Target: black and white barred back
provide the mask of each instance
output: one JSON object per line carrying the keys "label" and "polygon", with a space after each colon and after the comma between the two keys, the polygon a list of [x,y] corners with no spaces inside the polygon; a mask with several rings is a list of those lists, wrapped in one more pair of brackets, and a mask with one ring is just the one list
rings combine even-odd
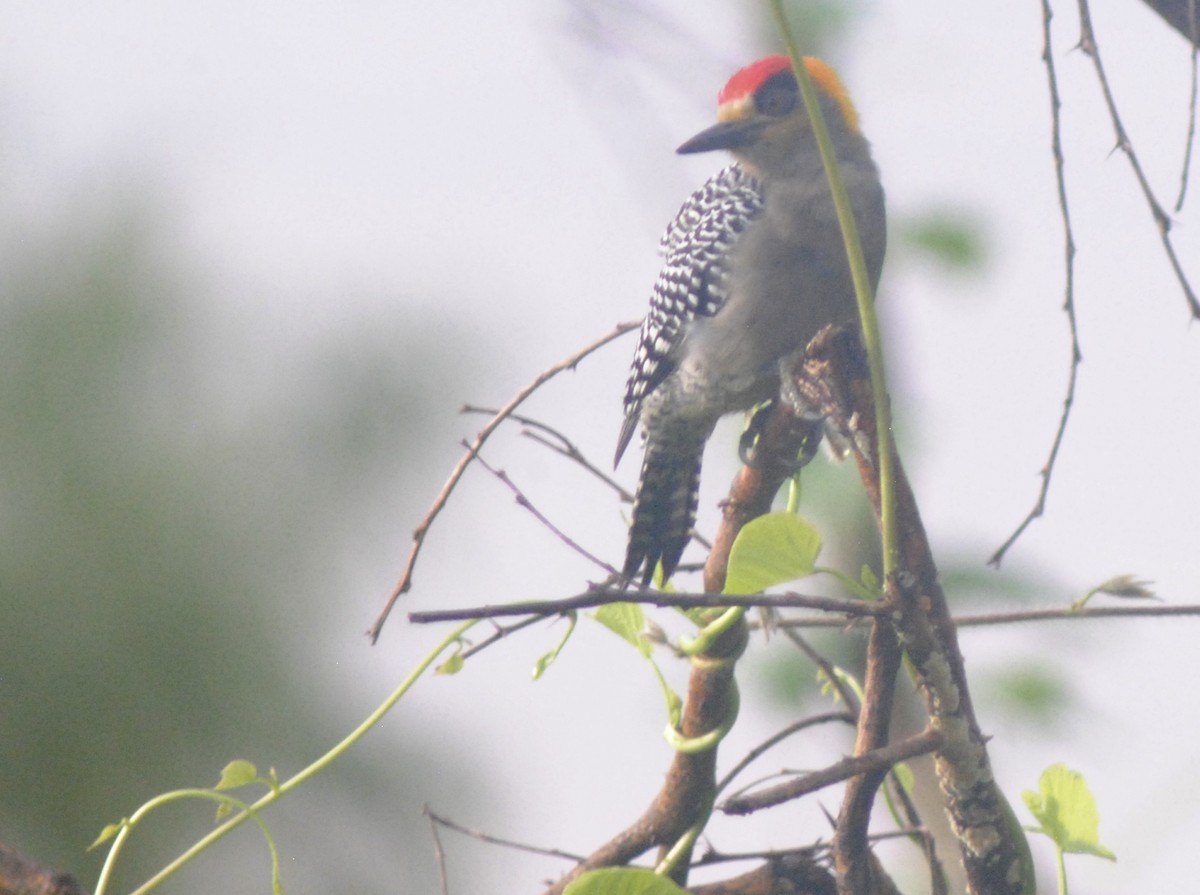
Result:
{"label": "black and white barred back", "polygon": [[729,262],[733,245],[751,222],[758,218],[764,208],[760,183],[736,162],[719,171],[689,197],[670,224],[659,243],[665,262],[652,289],[649,311],[642,326],[626,386],[624,399],[625,419],[617,444],[615,463],[619,461],[631,441],[646,397],[674,370],[689,323],[698,317],[712,317],[723,307],[728,295]]}
{"label": "black and white barred back", "polygon": [[[660,243],[665,262],[652,290],[649,312],[642,326],[624,396],[625,417],[615,454],[618,463],[636,431],[646,400],[676,369],[685,352],[683,345],[693,321],[718,314],[728,298],[731,251],[742,233],[762,214],[764,202],[760,183],[736,162],[717,173],[691,195],[669,225]],[[626,578],[639,577],[647,585],[660,561],[666,578],[674,572],[688,541],[698,505],[701,457],[707,432],[702,426],[695,434],[695,447],[685,456],[674,456],[679,447],[668,439],[661,444],[652,438],[646,448],[623,572]]]}

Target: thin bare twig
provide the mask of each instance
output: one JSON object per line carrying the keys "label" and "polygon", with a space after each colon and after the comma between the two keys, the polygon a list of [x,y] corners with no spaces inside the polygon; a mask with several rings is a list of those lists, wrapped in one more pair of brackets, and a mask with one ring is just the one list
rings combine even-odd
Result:
{"label": "thin bare twig", "polygon": [[483,640],[462,651],[461,658],[465,660],[475,654],[515,632],[530,626],[542,620],[545,616],[531,616],[511,625],[505,626],[496,625],[493,633]]}
{"label": "thin bare twig", "polygon": [[1200,616],[1200,605],[1192,605],[1127,607],[1123,606],[1088,608],[1077,610],[1069,608],[1032,610],[1012,612],[971,614],[955,618],[955,623],[958,628],[1040,621],[1129,617]]}
{"label": "thin bare twig", "polygon": [[[1081,609],[1064,608],[1060,609],[1020,609],[1014,612],[992,612],[958,615],[953,618],[955,627],[979,627],[985,625],[1007,625],[1018,624],[1022,621],[1069,621],[1106,618],[1138,618],[1187,617],[1200,614],[1200,606],[1195,603],[1185,603],[1180,606],[1109,606]],[[833,618],[821,618],[819,614],[811,617],[781,619],[774,624],[781,632],[796,627],[807,630],[811,627],[846,627],[845,620]]]}
{"label": "thin bare twig", "polygon": [[797,646],[818,668],[856,719],[861,709],[860,701],[857,695],[837,673],[836,668],[822,655],[811,646],[798,632],[790,628],[783,628],[783,634]]}
{"label": "thin bare twig", "polygon": [[640,327],[641,321],[619,323],[612,331],[544,371],[514,396],[477,434],[467,451],[455,466],[430,508],[413,533],[410,552],[403,570],[382,611],[367,633],[372,642],[376,642],[389,614],[397,599],[411,588],[415,564],[429,529],[444,506],[466,469],[495,429],[527,398],[548,381],[560,373],[573,368],[589,355],[628,332]]}
{"label": "thin bare twig", "polygon": [[[526,428],[523,435],[583,467],[586,471],[616,492],[624,504],[633,502],[633,494],[622,486],[610,475],[591,462],[570,438],[559,430],[543,422],[527,416],[511,413],[507,418]],[[494,415],[499,412],[494,409],[466,405],[461,409],[463,413]]]}
{"label": "thin bare twig", "polygon": [[430,822],[431,835],[433,842],[435,859],[438,871],[440,895],[449,895],[448,877],[446,873],[445,856],[438,831],[438,821],[426,803],[423,808],[423,812]]}
{"label": "thin bare twig", "polygon": [[1065,278],[1063,310],[1068,320],[1071,356],[1066,394],[1061,415],[1048,457],[1040,472],[1041,484],[1034,506],[1008,538],[993,554],[988,561],[989,566],[998,567],[1009,548],[1014,544],[1033,521],[1043,515],[1051,479],[1060,449],[1064,439],[1075,396],[1079,366],[1082,360],[1078,331],[1074,295],[1074,262],[1076,251],[1066,191],[1064,155],[1061,138],[1061,101],[1058,89],[1051,37],[1052,10],[1048,0],[1041,0],[1043,19],[1043,61],[1046,69],[1048,88],[1051,103],[1052,145],[1058,202],[1064,235],[1064,258]]}
{"label": "thin bare twig", "polygon": [[[579,465],[618,494],[621,501],[628,504],[633,502],[634,495],[608,474],[591,462],[565,434],[546,423],[527,416],[515,414],[509,414],[508,419],[527,427],[523,435]],[[690,533],[692,539],[707,551],[712,549],[711,541],[694,528]],[[497,411],[467,405],[462,408],[463,412],[490,414]],[[680,573],[693,570],[687,565],[680,565],[677,570]]]}
{"label": "thin bare twig", "polygon": [[[962,628],[1029,622],[1084,620],[1117,617],[1153,617],[1200,616],[1200,605],[1193,604],[1170,606],[1128,606],[1087,608],[1079,610],[1068,608],[1043,609],[959,615],[952,618],[955,627]],[[843,619],[813,616],[809,617],[783,618],[775,624],[778,629],[841,628],[846,625]]]}
{"label": "thin bare twig", "polygon": [[726,814],[745,814],[784,803],[820,789],[872,771],[887,770],[897,763],[935,751],[943,743],[943,736],[939,731],[928,729],[919,734],[867,753],[846,758],[827,767],[804,775],[792,781],[754,793],[743,794],[725,801],[718,807]]}
{"label": "thin bare twig", "polygon": [[717,791],[724,790],[732,781],[754,761],[770,749],[802,730],[822,724],[838,721],[854,726],[856,718],[855,714],[847,711],[824,713],[801,719],[785,727],[749,751],[717,784]]}
{"label": "thin bare twig", "polygon": [[857,617],[879,615],[888,611],[886,607],[877,603],[798,594],[738,596],[705,593],[693,594],[656,591],[627,591],[619,589],[597,588],[572,597],[547,601],[529,601],[464,609],[420,611],[409,613],[408,618],[411,623],[423,624],[532,614],[542,616],[598,606],[614,602],[630,602],[664,607],[695,608],[754,607],[805,608]]}
{"label": "thin bare twig", "polygon": [[904,822],[903,827],[896,835],[908,835],[922,850],[930,871],[930,887],[931,895],[948,895],[948,885],[943,865],[937,851],[936,838],[923,823],[916,805],[894,767],[889,773],[888,784],[892,797],[900,806],[904,813]]}
{"label": "thin bare twig", "polygon": [[[602,569],[615,579],[619,576],[618,570],[588,551],[560,529],[538,510],[523,492],[512,480],[505,471],[496,469],[486,462],[481,456],[477,455],[477,462],[512,491],[518,505],[529,511],[537,520],[571,549]],[[464,446],[469,447],[464,440]]]}
{"label": "thin bare twig", "polygon": [[1157,199],[1144,172],[1122,121],[1104,70],[1091,20],[1088,0],[1077,0],[1081,28],[1080,47],[1092,60],[1115,133],[1117,146],[1127,158],[1157,227],[1164,250],[1183,292],[1193,319],[1200,319],[1200,301],[1195,294],[1180,263],[1170,237],[1171,219]]}
{"label": "thin bare twig", "polygon": [[424,813],[435,823],[454,831],[486,843],[529,853],[575,861],[582,860],[582,856],[558,849],[535,846],[501,838],[490,834],[468,828],[448,819],[438,815],[427,806]]}

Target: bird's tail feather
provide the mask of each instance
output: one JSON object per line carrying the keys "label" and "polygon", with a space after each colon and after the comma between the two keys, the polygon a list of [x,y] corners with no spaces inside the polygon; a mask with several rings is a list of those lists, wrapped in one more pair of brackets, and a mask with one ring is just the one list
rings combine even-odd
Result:
{"label": "bird's tail feather", "polygon": [[704,444],[702,439],[689,451],[679,451],[679,444],[671,444],[669,452],[656,446],[652,438],[646,449],[639,488],[635,500],[623,575],[631,580],[640,575],[643,586],[650,583],[657,565],[661,561],[664,582],[675,572],[690,536],[698,505],[700,475]]}

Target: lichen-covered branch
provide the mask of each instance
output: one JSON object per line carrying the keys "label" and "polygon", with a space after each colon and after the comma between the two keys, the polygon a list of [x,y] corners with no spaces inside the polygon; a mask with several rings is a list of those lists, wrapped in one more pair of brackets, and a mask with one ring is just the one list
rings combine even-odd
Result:
{"label": "lichen-covered branch", "polygon": [[[910,660],[930,718],[930,728],[942,734],[942,744],[935,753],[935,766],[951,824],[957,838],[972,895],[1018,895],[1033,891],[1032,869],[1024,837],[993,777],[984,738],[975,717],[954,626],[911,487],[897,458],[894,464],[897,525],[900,536],[900,564],[885,588],[900,643]],[[879,509],[879,467],[875,454],[876,436],[871,387],[857,334],[850,328],[824,330],[809,346],[807,359],[796,385],[809,402],[821,408],[852,446],[865,489],[877,513]]]}

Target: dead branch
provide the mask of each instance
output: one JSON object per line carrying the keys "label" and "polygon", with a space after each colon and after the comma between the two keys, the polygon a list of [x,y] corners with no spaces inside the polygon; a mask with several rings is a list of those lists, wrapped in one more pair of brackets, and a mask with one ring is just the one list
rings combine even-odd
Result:
{"label": "dead branch", "polygon": [[935,730],[926,730],[920,734],[866,753],[846,758],[820,770],[809,773],[780,785],[730,798],[719,806],[725,814],[741,815],[776,806],[827,787],[864,774],[885,773],[896,764],[933,751],[943,743],[943,736]]}

